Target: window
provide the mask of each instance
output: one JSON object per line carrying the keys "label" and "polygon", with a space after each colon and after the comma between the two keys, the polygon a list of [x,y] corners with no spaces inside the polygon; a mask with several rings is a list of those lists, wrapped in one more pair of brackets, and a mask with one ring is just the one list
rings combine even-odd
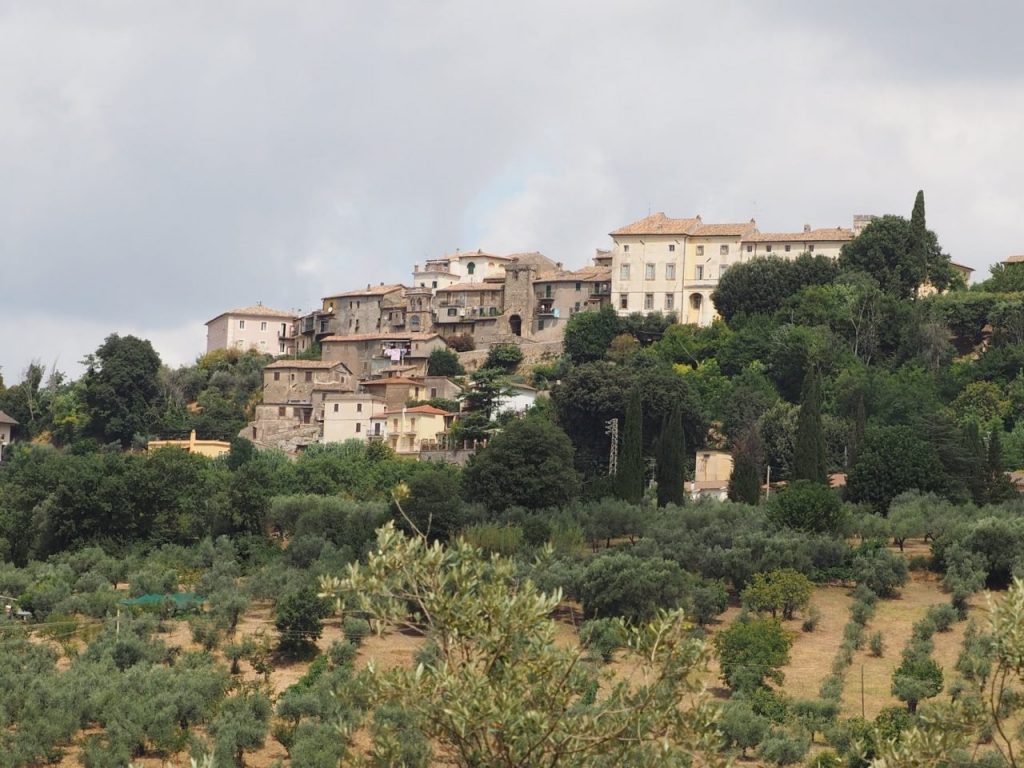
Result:
{"label": "window", "polygon": [[455,307],[449,307],[447,310],[447,314],[449,317],[456,316],[457,314],[457,308]]}
{"label": "window", "polygon": [[432,288],[435,289],[438,287],[437,281],[433,279],[432,284]]}
{"label": "window", "polygon": [[339,411],[339,405],[340,404],[336,403],[334,404],[333,405],[333,412],[338,413]]}
{"label": "window", "polygon": [[279,352],[280,354],[284,354],[286,350],[285,349],[285,343],[280,341],[279,346]]}
{"label": "window", "polygon": [[576,292],[580,292],[582,288],[582,283],[580,282],[576,282],[575,285],[575,290]]}
{"label": "window", "polygon": [[294,381],[295,379],[295,373],[293,372],[291,373],[289,373],[289,381]]}
{"label": "window", "polygon": [[475,272],[476,266],[474,262],[469,262],[467,265],[467,273],[472,276]]}
{"label": "window", "polygon": [[665,267],[665,280],[675,280],[676,276],[676,265],[673,263],[668,263]]}
{"label": "window", "polygon": [[574,306],[574,313],[580,312],[581,308],[581,304],[580,302],[576,302]]}
{"label": "window", "polygon": [[623,293],[620,297],[620,308],[624,310],[628,309],[628,295]]}
{"label": "window", "polygon": [[724,264],[720,266],[719,276],[720,278],[725,275],[726,271],[728,270],[730,265],[726,264]]}
{"label": "window", "polygon": [[667,293],[665,296],[665,309],[670,311],[674,309],[674,295],[671,293]]}
{"label": "window", "polygon": [[357,403],[356,411],[357,413],[361,413],[362,411],[362,403]]}
{"label": "window", "polygon": [[769,242],[769,244],[766,244],[765,248],[766,252],[771,253],[772,251],[772,246]]}
{"label": "window", "polygon": [[654,306],[654,294],[650,293],[646,293],[644,300],[644,310],[653,310]]}
{"label": "window", "polygon": [[807,248],[808,252],[809,252],[813,253],[815,248],[814,244],[808,244]]}
{"label": "window", "polygon": [[786,244],[784,247],[785,252],[787,252],[787,253],[791,251],[791,246],[790,244]]}
{"label": "window", "polygon": [[702,245],[697,245],[696,248],[696,255],[699,256],[703,256],[704,254],[704,246]]}
{"label": "window", "polygon": [[432,399],[437,398],[438,394],[438,391],[436,387],[432,387],[430,390],[430,398]]}
{"label": "window", "polygon": [[746,246],[746,250],[749,254],[750,253],[753,251],[753,245],[751,244],[747,244]]}
{"label": "window", "polygon": [[669,252],[675,252],[675,244],[669,244],[668,248]]}
{"label": "window", "polygon": [[306,371],[305,374],[304,378],[305,382],[312,382],[313,378],[313,374],[312,371]]}
{"label": "window", "polygon": [[630,264],[622,264],[620,267],[620,279],[625,280],[630,280]]}
{"label": "window", "polygon": [[622,250],[623,248],[623,252],[629,252],[630,248],[629,244],[624,244]]}
{"label": "window", "polygon": [[724,244],[720,246],[720,255],[724,256],[729,255],[729,246],[728,244]]}
{"label": "window", "polygon": [[280,373],[281,372],[275,371],[273,377],[275,382],[280,380]]}
{"label": "window", "polygon": [[410,421],[410,431],[415,431],[416,425],[416,418],[411,416]]}
{"label": "window", "polygon": [[704,265],[695,265],[695,280],[702,280],[704,277]]}
{"label": "window", "polygon": [[656,277],[656,264],[647,264],[645,267],[645,280],[654,280]]}
{"label": "window", "polygon": [[266,331],[267,329],[267,325],[268,325],[266,321],[261,321],[260,326],[260,330],[262,331]]}
{"label": "window", "polygon": [[286,416],[286,408],[283,406],[279,406],[278,409],[278,417],[282,417]]}
{"label": "window", "polygon": [[361,433],[361,423],[357,422],[355,426],[355,432],[357,433]]}
{"label": "window", "polygon": [[544,319],[539,319],[538,322],[538,331],[543,330],[544,330],[545,324],[545,323]]}
{"label": "window", "polygon": [[239,320],[238,323],[238,328],[241,329],[245,329],[245,320]]}

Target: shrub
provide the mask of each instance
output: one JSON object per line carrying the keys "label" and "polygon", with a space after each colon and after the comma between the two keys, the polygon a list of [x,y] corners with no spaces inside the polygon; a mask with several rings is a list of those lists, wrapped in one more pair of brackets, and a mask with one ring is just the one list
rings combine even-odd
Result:
{"label": "shrub", "polygon": [[467,333],[455,334],[447,338],[446,341],[449,347],[457,352],[462,352],[473,351],[475,348],[475,341],[472,335]]}
{"label": "shrub", "polygon": [[427,375],[432,376],[444,376],[448,377],[465,375],[465,370],[459,360],[458,356],[455,352],[448,349],[435,349],[431,353],[428,359],[427,366]]}
{"label": "shrub", "polygon": [[751,583],[744,589],[741,597],[744,605],[753,611],[770,611],[774,619],[779,611],[785,619],[792,619],[795,611],[804,608],[809,602],[814,587],[807,577],[791,568],[764,573],[755,574]]}
{"label": "shrub", "polygon": [[819,625],[822,615],[820,609],[815,605],[811,605],[801,627],[802,631],[808,633],[815,631]]}
{"label": "shrub", "polygon": [[500,369],[506,372],[512,372],[519,366],[522,361],[524,356],[522,350],[515,344],[505,343],[492,346],[482,367],[488,369]]}
{"label": "shrub", "polygon": [[495,523],[482,523],[466,527],[461,534],[462,538],[470,544],[487,552],[508,556],[515,555],[521,548],[523,544],[523,529],[517,526]]}
{"label": "shrub", "polygon": [[869,640],[869,646],[870,652],[873,657],[881,658],[884,653],[884,649],[885,645],[883,635],[881,631],[877,631],[872,634]]}
{"label": "shrub", "polygon": [[747,691],[764,686],[767,679],[781,685],[783,678],[781,667],[788,662],[791,639],[778,621],[770,619],[737,620],[727,629],[717,634],[714,641],[718,654],[723,680],[735,691]]}
{"label": "shrub", "polygon": [[770,721],[766,717],[756,714],[748,704],[744,702],[737,701],[728,703],[723,709],[722,716],[719,724],[727,746],[739,749],[742,756],[746,756],[747,750],[758,747],[767,734],[770,726]]}
{"label": "shrub", "polygon": [[954,606],[949,604],[932,605],[928,610],[927,615],[932,622],[937,632],[947,632],[951,630],[952,626],[958,619],[958,613]]}
{"label": "shrub", "polygon": [[593,652],[605,663],[612,662],[615,650],[623,646],[626,640],[625,628],[620,620],[612,619],[597,619],[585,622],[581,625],[579,635],[582,647]]}
{"label": "shrub", "polygon": [[796,763],[803,759],[810,747],[810,739],[804,736],[793,735],[783,731],[777,731],[772,733],[762,742],[758,751],[762,759],[768,763],[780,766],[791,765]]}
{"label": "shrub", "polygon": [[283,597],[278,603],[275,612],[275,626],[280,634],[280,646],[283,651],[290,653],[305,652],[322,633],[322,620],[329,612],[329,606],[325,600],[318,597],[315,590],[310,587]]}
{"label": "shrub", "polygon": [[929,614],[912,625],[912,640],[917,641],[929,641],[937,630],[937,625]]}
{"label": "shrub", "polygon": [[863,627],[870,619],[873,615],[875,610],[874,605],[856,600],[850,607],[850,621]]}
{"label": "shrub", "polygon": [[621,617],[631,622],[649,621],[661,610],[680,606],[685,600],[688,578],[677,563],[657,557],[642,558],[623,553],[614,552],[595,557],[586,567],[580,587],[580,595],[585,614],[592,618]]}
{"label": "shrub", "polygon": [[768,519],[779,526],[813,533],[834,533],[842,529],[845,512],[839,495],[826,485],[808,480],[797,480],[773,496],[767,507]]}
{"label": "shrub", "polygon": [[915,713],[919,702],[924,699],[934,697],[941,692],[943,685],[943,674],[941,668],[933,659],[916,655],[905,655],[902,663],[893,674],[891,690],[896,697],[907,703],[908,712]]}
{"label": "shrub", "polygon": [[335,667],[350,667],[353,663],[356,656],[357,650],[351,641],[342,642],[333,641],[327,651],[327,656],[331,664]]}
{"label": "shrub", "polygon": [[694,621],[701,627],[705,626],[725,611],[728,606],[728,593],[722,581],[703,581],[692,589],[689,596],[689,601],[690,612]]}
{"label": "shrub", "polygon": [[864,625],[851,620],[844,626],[843,637],[843,645],[857,651],[862,648],[864,644]]}
{"label": "shrub", "polygon": [[357,648],[361,646],[364,640],[370,634],[370,628],[368,623],[365,619],[348,616],[343,620],[343,631],[345,639],[354,647]]}
{"label": "shrub", "polygon": [[908,578],[907,561],[883,548],[870,548],[857,554],[853,563],[853,569],[856,580],[861,583],[881,597],[892,597],[896,595],[898,588],[903,586]]}

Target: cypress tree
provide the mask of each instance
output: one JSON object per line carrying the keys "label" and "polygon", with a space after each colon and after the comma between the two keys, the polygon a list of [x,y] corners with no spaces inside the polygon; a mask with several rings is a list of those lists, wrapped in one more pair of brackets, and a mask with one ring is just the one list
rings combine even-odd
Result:
{"label": "cypress tree", "polygon": [[803,479],[823,483],[828,483],[825,435],[822,424],[820,379],[816,368],[811,366],[805,376],[795,441],[793,480]]}
{"label": "cypress tree", "polygon": [[848,471],[855,464],[859,450],[863,444],[867,430],[867,417],[864,390],[858,387],[855,398],[853,426],[850,442],[850,448],[848,453],[846,470]]}
{"label": "cypress tree", "polygon": [[757,505],[760,499],[761,481],[763,465],[763,448],[759,432],[755,426],[751,424],[733,443],[733,468],[728,487],[728,496],[730,500],[753,505]]}
{"label": "cypress tree", "polygon": [[910,260],[916,269],[920,269],[926,280],[932,277],[932,271],[931,266],[928,262],[928,233],[926,224],[924,195],[922,190],[919,190],[916,196],[911,218]]}
{"label": "cypress tree", "polygon": [[657,448],[657,499],[659,508],[671,504],[682,506],[685,500],[685,436],[683,431],[681,407],[676,403],[669,415],[663,422]]}
{"label": "cypress tree", "polygon": [[639,503],[643,497],[644,487],[643,439],[642,435],[643,415],[640,388],[634,387],[630,393],[626,409],[622,447],[620,453],[616,478],[616,493],[620,499],[633,503]]}
{"label": "cypress tree", "polygon": [[970,495],[973,502],[979,506],[983,505],[987,502],[988,488],[988,467],[990,459],[989,452],[982,438],[978,424],[974,421],[969,421],[964,428],[963,437],[964,472],[963,482]]}

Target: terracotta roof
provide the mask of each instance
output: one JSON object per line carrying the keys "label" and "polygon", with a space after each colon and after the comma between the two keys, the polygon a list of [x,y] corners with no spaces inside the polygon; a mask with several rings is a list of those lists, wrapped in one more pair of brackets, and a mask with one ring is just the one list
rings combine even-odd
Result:
{"label": "terracotta roof", "polygon": [[765,233],[755,232],[743,237],[743,242],[811,242],[848,241],[853,239],[854,235],[853,230],[838,227],[823,229],[813,229],[792,233]]}
{"label": "terracotta roof", "polygon": [[323,300],[334,298],[340,298],[366,296],[381,296],[396,291],[405,289],[402,284],[389,284],[387,285],[369,286],[365,289],[354,290],[342,293],[329,295],[323,298]]}
{"label": "terracotta roof", "polygon": [[326,370],[340,367],[348,371],[347,367],[342,362],[338,361],[308,360],[289,360],[288,359],[275,361],[265,366],[265,369],[315,369]]}
{"label": "terracotta roof", "polygon": [[1024,255],[1012,255],[1004,259],[1002,263],[1007,264],[1011,264],[1024,263]]}
{"label": "terracotta roof", "polygon": [[447,292],[470,291],[496,291],[503,290],[504,282],[495,282],[493,283],[459,283],[437,289],[437,293]]}
{"label": "terracotta roof", "polygon": [[2,411],[0,411],[0,423],[16,425],[20,423]]}
{"label": "terracotta roof", "polygon": [[246,307],[234,309],[221,313],[206,323],[207,325],[224,316],[266,317],[270,318],[297,319],[299,315],[293,312],[272,309],[272,308],[258,304]]}
{"label": "terracotta roof", "polygon": [[714,236],[744,236],[756,231],[756,222],[752,220],[748,223],[702,224],[688,233],[691,237]]}
{"label": "terracotta roof", "polygon": [[540,275],[535,279],[534,283],[549,282],[599,282],[611,280],[611,269],[608,267],[592,266],[594,267],[585,267],[575,271],[562,271],[546,273]]}
{"label": "terracotta roof", "polygon": [[701,216],[685,219],[675,219],[667,217],[663,212],[659,212],[622,227],[610,233],[610,235],[669,234],[687,235],[692,230],[702,225]]}
{"label": "terracotta roof", "polygon": [[976,270],[966,265],[964,265],[953,261],[949,261],[950,265],[958,269],[970,272],[972,272]]}
{"label": "terracotta roof", "polygon": [[367,334],[333,335],[325,337],[321,340],[321,345],[325,343],[336,343],[366,341],[383,341],[396,340],[427,341],[440,336],[436,333],[372,333]]}
{"label": "terracotta roof", "polygon": [[380,417],[396,415],[400,415],[404,412],[406,414],[415,414],[438,415],[446,416],[450,413],[430,405],[421,405],[415,407],[397,410],[386,411],[382,414],[377,414],[376,417]]}

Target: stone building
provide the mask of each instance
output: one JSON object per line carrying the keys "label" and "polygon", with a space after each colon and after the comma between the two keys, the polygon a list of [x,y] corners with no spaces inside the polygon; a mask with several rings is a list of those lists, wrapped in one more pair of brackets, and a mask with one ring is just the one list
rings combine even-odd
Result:
{"label": "stone building", "polygon": [[278,360],[266,366],[263,373],[263,400],[255,409],[255,420],[240,434],[260,445],[291,451],[298,450],[320,439],[324,405],[329,394],[355,390],[355,381],[351,372],[342,362],[318,360]]}
{"label": "stone building", "polygon": [[207,322],[207,353],[220,349],[256,350],[271,355],[286,354],[294,351],[294,327],[298,318],[296,313],[274,309],[259,304],[224,312]]}
{"label": "stone building", "polygon": [[435,349],[447,348],[444,341],[438,333],[372,333],[368,334],[334,335],[321,339],[322,359],[328,361],[340,361],[360,378],[368,378],[382,376],[397,372],[425,374],[428,358]]}

